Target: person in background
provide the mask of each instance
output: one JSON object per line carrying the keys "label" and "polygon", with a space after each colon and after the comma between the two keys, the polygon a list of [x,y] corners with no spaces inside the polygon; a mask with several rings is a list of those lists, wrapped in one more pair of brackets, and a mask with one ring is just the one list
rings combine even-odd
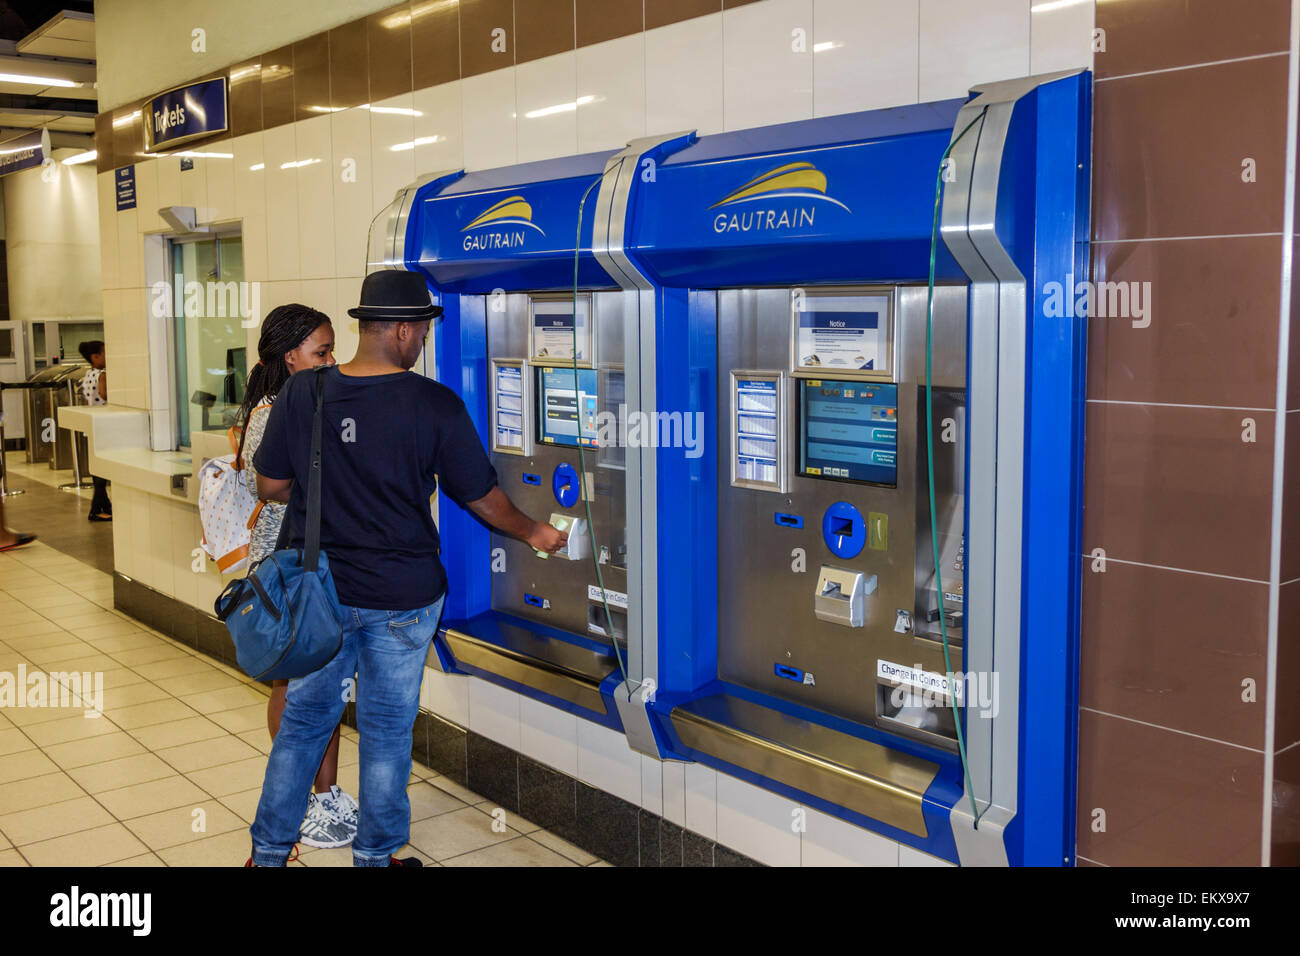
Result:
{"label": "person in background", "polygon": [[[249,374],[246,392],[237,420],[243,424],[237,455],[251,494],[258,496],[254,457],[261,444],[274,399],[295,371],[333,363],[334,333],[329,317],[300,303],[278,306],[267,315],[262,325],[258,346],[259,359]],[[350,845],[356,831],[358,812],[357,802],[337,785],[340,728],[336,725],[315,777],[314,791],[309,795],[307,811],[300,830],[300,841],[310,846],[328,848]],[[285,504],[265,501],[252,532],[248,557],[250,567],[274,552],[285,511]],[[273,740],[278,733],[285,706],[288,680],[275,680],[268,705],[268,729]]]}
{"label": "person in background", "polygon": [[9,530],[4,520],[3,499],[0,499],[0,553],[17,549],[36,541],[36,534],[14,532]]}
{"label": "person in background", "polygon": [[[88,406],[99,406],[107,404],[105,345],[102,340],[91,340],[80,343],[78,350],[82,356],[91,366],[82,379],[81,385],[83,397]],[[89,521],[112,521],[112,505],[107,493],[108,482],[103,478],[92,475],[93,493],[88,517]]]}

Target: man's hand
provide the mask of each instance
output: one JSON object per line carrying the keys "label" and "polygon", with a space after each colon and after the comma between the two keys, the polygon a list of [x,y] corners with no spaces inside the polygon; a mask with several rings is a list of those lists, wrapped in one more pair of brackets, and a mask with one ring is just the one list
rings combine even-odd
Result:
{"label": "man's hand", "polygon": [[535,522],[533,532],[525,539],[528,544],[536,550],[549,554],[553,554],[563,548],[567,542],[568,533],[556,528],[548,523]]}

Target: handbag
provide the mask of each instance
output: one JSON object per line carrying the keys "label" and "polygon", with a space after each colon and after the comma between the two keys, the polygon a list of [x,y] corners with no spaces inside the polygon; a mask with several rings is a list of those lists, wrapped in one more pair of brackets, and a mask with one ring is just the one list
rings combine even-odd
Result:
{"label": "handbag", "polygon": [[326,554],[320,550],[321,461],[324,365],[316,369],[315,398],[304,549],[285,548],[289,519],[286,513],[277,550],[256,564],[246,577],[232,581],[215,600],[215,613],[230,631],[240,668],[255,680],[297,679],[319,670],[337,654],[342,642],[342,614]]}

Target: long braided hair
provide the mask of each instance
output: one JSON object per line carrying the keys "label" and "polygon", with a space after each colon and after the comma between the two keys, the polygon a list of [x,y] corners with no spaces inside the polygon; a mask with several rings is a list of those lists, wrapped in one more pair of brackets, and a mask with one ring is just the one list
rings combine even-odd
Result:
{"label": "long braided hair", "polygon": [[236,459],[242,461],[244,437],[252,410],[266,398],[275,396],[292,375],[285,361],[285,354],[297,348],[322,325],[331,321],[327,315],[302,304],[293,303],[276,307],[268,314],[263,322],[258,344],[259,360],[249,372],[245,395],[237,420],[242,427]]}

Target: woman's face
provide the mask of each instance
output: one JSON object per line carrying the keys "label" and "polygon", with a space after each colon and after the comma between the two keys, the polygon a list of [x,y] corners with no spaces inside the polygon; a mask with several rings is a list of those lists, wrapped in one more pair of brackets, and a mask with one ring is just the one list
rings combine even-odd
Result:
{"label": "woman's face", "polygon": [[106,351],[102,350],[100,352],[92,354],[90,357],[90,362],[93,368],[98,369],[103,369],[106,367],[105,352]]}
{"label": "woman's face", "polygon": [[291,374],[307,368],[334,364],[333,352],[334,348],[334,334],[331,322],[324,322],[295,349],[285,353],[286,364]]}

